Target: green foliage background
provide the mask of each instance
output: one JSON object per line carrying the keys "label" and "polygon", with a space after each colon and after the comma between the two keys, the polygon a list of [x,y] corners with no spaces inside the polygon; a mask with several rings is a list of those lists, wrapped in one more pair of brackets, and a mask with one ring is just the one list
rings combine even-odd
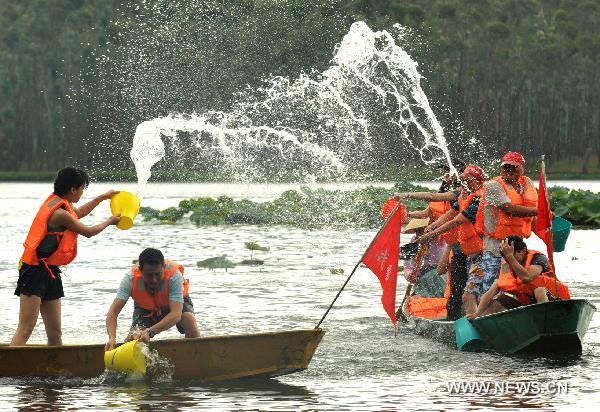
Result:
{"label": "green foliage background", "polygon": [[[190,113],[226,109],[239,91],[258,86],[269,75],[296,76],[303,71],[326,68],[336,46],[353,22],[364,19],[372,28],[392,30],[396,22],[412,29],[411,41],[404,44],[424,75],[423,87],[458,156],[469,158],[469,153],[461,153],[460,139],[477,138],[488,151],[520,150],[530,157],[545,152],[552,165],[577,162],[578,172],[593,172],[600,156],[600,86],[598,64],[600,60],[600,2],[593,0],[301,0],[157,1],[161,27],[153,27],[158,18],[142,0],[123,2],[119,0],[4,0],[0,14],[0,171],[55,170],[69,163],[100,173],[132,171],[128,155],[135,126],[142,121],[174,111]],[[149,33],[169,46],[150,59],[155,66],[133,97],[118,89],[127,57],[118,53],[124,43],[133,44]],[[178,49],[178,37],[160,38],[161,30],[174,31],[181,36],[196,36],[198,47],[188,50]],[[183,16],[188,23],[177,32],[168,25]],[[140,44],[140,52],[152,52],[151,44]],[[168,64],[171,54],[177,54],[177,64]],[[389,157],[382,154],[382,162],[394,162]],[[389,142],[390,151],[396,142]]]}

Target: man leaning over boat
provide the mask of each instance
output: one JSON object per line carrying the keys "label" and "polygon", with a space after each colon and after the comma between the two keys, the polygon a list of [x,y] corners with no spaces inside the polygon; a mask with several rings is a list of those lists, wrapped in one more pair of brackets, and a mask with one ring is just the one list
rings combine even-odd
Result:
{"label": "man leaning over boat", "polygon": [[147,248],[140,254],[138,265],[134,266],[131,271],[124,276],[122,280],[116,296],[107,314],[106,322],[108,341],[105,346],[105,350],[112,350],[116,345],[117,318],[130,296],[133,298],[134,304],[133,320],[130,332],[125,341],[136,339],[146,343],[157,334],[174,326],[187,338],[194,338],[200,336],[196,318],[194,314],[193,305],[188,293],[188,280],[184,278],[184,267],[165,258],[160,250]]}
{"label": "man leaning over boat", "polygon": [[541,303],[558,298],[563,299],[570,299],[568,287],[556,279],[555,275],[551,272],[548,259],[543,253],[533,250],[529,250],[521,237],[511,236],[501,242],[500,249],[503,257],[501,263],[499,277],[482,297],[475,313],[466,316],[471,319],[534,303]]}

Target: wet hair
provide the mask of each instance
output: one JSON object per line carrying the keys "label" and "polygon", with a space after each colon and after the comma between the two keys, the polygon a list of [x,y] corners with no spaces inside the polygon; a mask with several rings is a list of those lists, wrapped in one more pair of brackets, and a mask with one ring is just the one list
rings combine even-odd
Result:
{"label": "wet hair", "polygon": [[78,188],[82,186],[89,187],[89,178],[87,173],[80,169],[72,167],[65,167],[58,172],[54,182],[54,194],[58,196],[64,196],[73,188]]}
{"label": "wet hair", "polygon": [[520,252],[524,250],[527,250],[527,247],[524,241],[521,237],[515,236],[509,236],[507,239],[508,243],[514,247],[515,252]]}
{"label": "wet hair", "polygon": [[139,266],[140,270],[144,268],[142,267],[147,264],[150,265],[164,265],[164,257],[161,251],[157,249],[151,248],[147,248],[141,252],[139,256]]}

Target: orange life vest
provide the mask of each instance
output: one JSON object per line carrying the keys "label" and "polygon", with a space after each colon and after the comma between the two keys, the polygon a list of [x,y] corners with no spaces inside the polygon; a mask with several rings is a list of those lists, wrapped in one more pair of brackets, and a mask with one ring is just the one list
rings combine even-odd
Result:
{"label": "orange life vest", "polygon": [[[78,234],[69,230],[62,232],[48,232],[48,221],[54,212],[59,208],[64,208],[75,220],[79,220],[78,216],[71,207],[68,201],[52,193],[44,202],[40,208],[33,221],[26,239],[23,245],[25,249],[22,258],[23,262],[30,265],[39,265],[41,260],[45,266],[52,265],[57,266],[66,265],[73,261],[77,253],[77,240]],[[37,258],[36,249],[47,235],[56,235],[58,239],[58,248],[52,255],[47,258]],[[50,270],[52,277],[54,276]]]}
{"label": "orange life vest", "polygon": [[[535,301],[534,292],[537,287],[545,287],[555,298],[558,297],[562,299],[570,299],[570,295],[568,287],[556,279],[552,273],[542,273],[529,282],[525,283],[517,276],[514,273],[508,262],[503,259],[498,280],[498,285],[499,289],[512,294],[524,305],[528,305]],[[528,270],[534,257],[542,253],[534,250],[528,250],[524,268]]]}
{"label": "orange life vest", "polygon": [[406,307],[408,314],[428,319],[438,319],[447,318],[447,304],[448,298],[430,298],[413,295],[407,300]]}
{"label": "orange life vest", "polygon": [[[459,226],[458,239],[463,253],[468,256],[480,253],[483,249],[483,241],[475,229],[473,224],[470,222],[466,222]],[[468,208],[474,197],[481,197],[481,193],[479,190],[474,193],[469,194],[466,198],[463,198],[463,191],[458,195],[459,212],[462,212]]]}
{"label": "orange life vest", "polygon": [[[432,213],[432,222],[438,219],[452,208],[450,202],[444,201],[440,201],[438,202],[430,202],[429,207]],[[449,245],[455,245],[458,241],[458,228],[453,228],[452,230],[439,236],[445,243]]]}
{"label": "orange life vest", "polygon": [[[184,273],[184,266],[165,258],[165,265],[163,273],[164,277],[161,283],[162,288],[158,289],[155,294],[150,294],[146,289],[143,280],[143,275],[138,265],[133,266],[132,270],[133,280],[133,286],[131,295],[136,305],[152,312],[147,316],[158,315],[162,314],[162,309],[169,307],[169,283],[172,276],[178,271],[183,275]],[[184,276],[183,285],[184,287],[183,294],[184,298],[188,296],[189,282]]]}
{"label": "orange life vest", "polygon": [[435,202],[429,202],[429,207],[432,213],[432,220],[435,221],[449,210],[450,210],[450,207],[449,202],[443,201],[437,201]]}
{"label": "orange life vest", "polygon": [[[438,319],[447,318],[447,304],[451,291],[451,274],[448,268],[446,280],[446,286],[443,298],[430,298],[414,295],[410,296],[407,301],[406,306],[408,314],[429,319]],[[449,258],[450,261],[451,256]]]}
{"label": "orange life vest", "polygon": [[[510,236],[517,236],[525,238],[530,237],[533,217],[517,217],[511,216],[496,207],[491,208],[493,215],[497,219],[497,223],[495,232],[486,232],[484,224],[484,206],[487,206],[484,193],[484,197],[478,212],[476,222],[476,229],[479,233],[502,240]],[[502,185],[512,204],[530,207],[537,207],[538,195],[535,186],[528,184],[528,179],[524,176],[519,177],[519,183],[523,188],[523,194],[519,194],[512,185],[507,185],[502,177],[496,177],[492,179]]]}

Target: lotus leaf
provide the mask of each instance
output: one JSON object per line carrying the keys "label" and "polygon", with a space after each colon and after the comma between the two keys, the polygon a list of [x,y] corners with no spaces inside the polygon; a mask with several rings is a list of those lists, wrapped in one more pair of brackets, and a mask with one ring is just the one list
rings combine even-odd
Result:
{"label": "lotus leaf", "polygon": [[260,246],[258,243],[254,242],[246,242],[245,245],[246,248],[253,251],[257,250],[260,251],[268,251],[271,250],[267,247]]}
{"label": "lotus leaf", "polygon": [[239,265],[254,266],[259,266],[264,264],[264,260],[256,259],[246,259],[239,262]]}
{"label": "lotus leaf", "polygon": [[224,255],[222,256],[214,257],[203,260],[197,262],[197,266],[201,268],[206,268],[211,270],[221,268],[227,269],[229,268],[233,268],[237,265],[228,259]]}

